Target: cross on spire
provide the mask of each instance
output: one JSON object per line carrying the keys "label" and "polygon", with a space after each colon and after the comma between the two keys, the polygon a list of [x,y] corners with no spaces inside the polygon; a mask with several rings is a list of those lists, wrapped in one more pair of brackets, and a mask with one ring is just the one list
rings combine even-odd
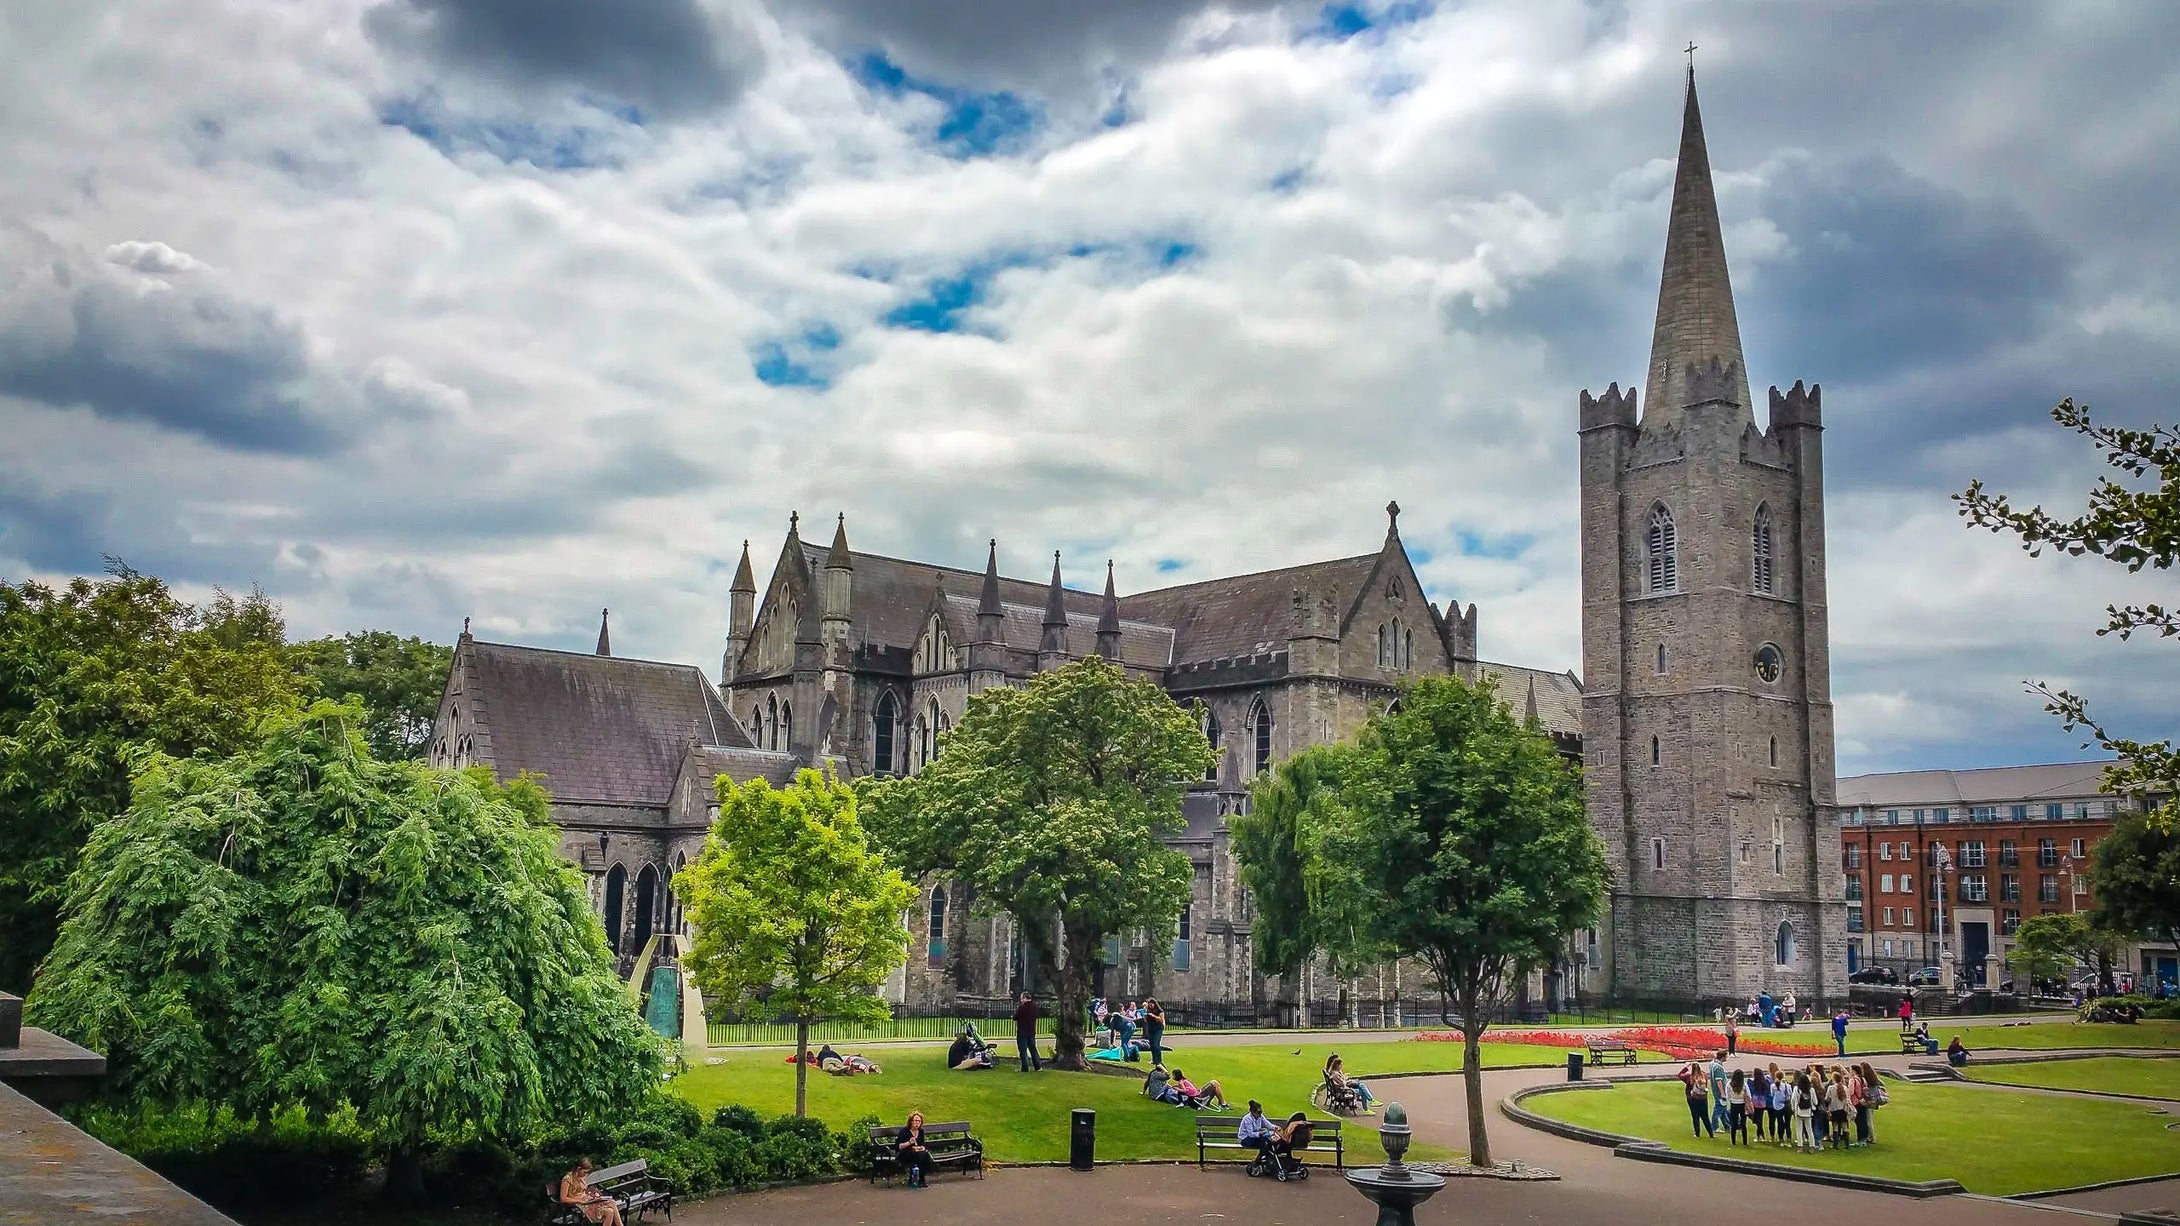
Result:
{"label": "cross on spire", "polygon": [[1687,45],[1684,50],[1688,58],[1688,70],[1692,75],[1693,65],[1693,57],[1696,50],[1698,50],[1698,45],[1690,41]]}

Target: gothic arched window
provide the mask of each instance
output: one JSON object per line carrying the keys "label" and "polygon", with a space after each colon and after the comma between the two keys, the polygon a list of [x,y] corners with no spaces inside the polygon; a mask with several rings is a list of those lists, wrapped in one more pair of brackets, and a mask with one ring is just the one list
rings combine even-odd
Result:
{"label": "gothic arched window", "polygon": [[939,752],[939,734],[946,729],[938,701],[934,698],[929,701],[926,720],[927,736],[924,751],[926,763],[935,760]]}
{"label": "gothic arched window", "polygon": [[1224,752],[1221,741],[1223,733],[1216,715],[1208,704],[1199,702],[1198,707],[1200,727],[1214,754],[1212,764],[1206,768],[1205,777],[1206,781],[1216,781],[1219,770],[1219,762]]}
{"label": "gothic arched window", "polygon": [[1647,540],[1648,574],[1649,591],[1655,594],[1677,592],[1677,530],[1671,512],[1662,503],[1654,506],[1649,516]]}
{"label": "gothic arched window", "polygon": [[873,715],[873,770],[882,774],[895,773],[897,769],[894,757],[896,730],[898,716],[894,698],[890,690],[881,693]]}
{"label": "gothic arched window", "polygon": [[1791,922],[1783,921],[1778,926],[1775,937],[1775,953],[1777,965],[1790,966],[1796,961],[1797,949],[1796,936]]}
{"label": "gothic arched window", "polygon": [[607,873],[604,891],[603,908],[603,919],[609,950],[617,955],[620,947],[620,934],[626,877],[626,871],[622,865],[614,863]]}
{"label": "gothic arched window", "polygon": [[1253,731],[1255,770],[1260,773],[1269,769],[1272,761],[1273,731],[1273,716],[1260,696],[1252,705],[1250,720]]}
{"label": "gothic arched window", "polygon": [[776,751],[780,748],[779,725],[779,705],[776,695],[767,698],[767,714],[765,722],[765,748]]}
{"label": "gothic arched window", "polygon": [[780,743],[777,747],[785,749],[792,749],[793,724],[791,703],[782,702],[780,709],[779,721],[782,726],[776,730],[776,736]]}
{"label": "gothic arched window", "polygon": [[925,717],[920,714],[916,720],[909,751],[914,760],[909,763],[911,769],[919,769],[929,763],[929,751],[930,729]]}
{"label": "gothic arched window", "polygon": [[929,903],[927,937],[927,956],[934,962],[943,959],[946,951],[945,930],[947,899],[945,889],[943,885],[934,887]]}
{"label": "gothic arched window", "polygon": [[[684,907],[678,896],[671,891],[672,877],[669,877],[667,895],[671,918],[668,925],[668,930],[687,935],[688,929]],[[677,852],[674,857],[672,873],[673,877],[677,877],[686,869],[687,861],[685,853]]]}
{"label": "gothic arched window", "polygon": [[1388,626],[1382,623],[1377,629],[1377,664],[1382,667],[1389,665],[1389,639]]}
{"label": "gothic arched window", "polygon": [[1774,558],[1772,522],[1768,504],[1761,504],[1756,511],[1752,528],[1752,559],[1751,580],[1753,591],[1767,594],[1774,593]]}
{"label": "gothic arched window", "polygon": [[1412,629],[1401,627],[1401,667],[1405,669],[1413,667],[1413,638]]}
{"label": "gothic arched window", "polygon": [[748,729],[753,741],[753,746],[760,750],[765,748],[765,734],[763,710],[754,703],[750,710],[748,724]]}

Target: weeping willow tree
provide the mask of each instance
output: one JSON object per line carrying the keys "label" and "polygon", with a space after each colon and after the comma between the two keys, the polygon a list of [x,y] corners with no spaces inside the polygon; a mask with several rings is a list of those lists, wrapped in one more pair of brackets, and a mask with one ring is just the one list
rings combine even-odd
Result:
{"label": "weeping willow tree", "polygon": [[261,1122],[294,1106],[319,1119],[349,1109],[386,1146],[391,1194],[420,1191],[420,1158],[432,1138],[512,1138],[621,1111],[655,1090],[663,1055],[616,979],[579,873],[559,856],[543,792],[527,782],[501,788],[483,770],[460,773],[373,759],[362,740],[360,709],[320,701],[308,711],[270,718],[256,746],[223,760],[137,753],[129,809],[95,827],[67,889],[60,935],[29,1003],[33,1021],[108,1055],[107,1093],[130,1104],[227,1110]]}

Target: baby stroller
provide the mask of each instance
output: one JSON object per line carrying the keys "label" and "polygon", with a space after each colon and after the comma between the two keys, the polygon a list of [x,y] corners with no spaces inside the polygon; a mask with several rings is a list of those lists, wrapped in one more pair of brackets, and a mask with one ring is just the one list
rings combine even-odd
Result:
{"label": "baby stroller", "polygon": [[1309,1179],[1309,1167],[1296,1156],[1297,1151],[1307,1149],[1313,1140],[1314,1128],[1304,1115],[1298,1111],[1280,1131],[1268,1139],[1265,1147],[1246,1169],[1245,1174],[1255,1177],[1269,1174],[1280,1182]]}
{"label": "baby stroller", "polygon": [[1362,1099],[1350,1086],[1335,1082],[1327,1076],[1311,1093],[1310,1101],[1315,1107],[1337,1116],[1353,1116],[1363,1114],[1365,1109]]}

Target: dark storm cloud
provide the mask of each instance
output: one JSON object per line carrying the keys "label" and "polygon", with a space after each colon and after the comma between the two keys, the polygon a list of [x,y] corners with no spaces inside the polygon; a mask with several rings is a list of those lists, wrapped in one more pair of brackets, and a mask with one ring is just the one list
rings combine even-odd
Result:
{"label": "dark storm cloud", "polygon": [[1916,178],[1888,159],[1873,156],[1832,162],[1795,158],[1768,180],[1760,202],[1761,212],[1784,234],[1792,250],[1765,263],[1739,294],[1746,338],[1753,351],[1792,356],[1795,362],[1840,381],[1865,382],[1886,378],[1908,365],[1944,365],[1971,358],[2037,333],[2049,313],[2065,305],[2070,254],[2017,210],[1994,200],[1979,200]]}
{"label": "dark storm cloud", "polygon": [[595,95],[636,109],[638,119],[681,117],[732,102],[762,69],[762,54],[744,24],[695,0],[389,0],[366,13],[365,29],[383,48],[420,54],[446,67],[521,89],[563,89]]}
{"label": "dark storm cloud", "polygon": [[[60,408],[84,407],[104,418],[147,421],[238,450],[293,454],[325,454],[336,450],[369,417],[414,409],[370,380],[356,380],[313,361],[303,330],[268,307],[238,299],[193,273],[167,279],[131,277],[116,267],[142,267],[144,244],[121,244],[111,262],[101,263],[23,226],[0,227],[0,392]],[[188,258],[163,248],[166,266]]]}
{"label": "dark storm cloud", "polygon": [[[804,26],[842,54],[866,51],[875,43],[910,72],[1052,94],[1093,79],[1104,67],[1130,67],[1166,46],[1183,20],[1211,6],[1206,0],[1011,0],[1005,3],[982,0],[800,0],[772,5],[783,21]],[[1311,8],[1288,0],[1226,0],[1219,6],[1232,12]]]}

